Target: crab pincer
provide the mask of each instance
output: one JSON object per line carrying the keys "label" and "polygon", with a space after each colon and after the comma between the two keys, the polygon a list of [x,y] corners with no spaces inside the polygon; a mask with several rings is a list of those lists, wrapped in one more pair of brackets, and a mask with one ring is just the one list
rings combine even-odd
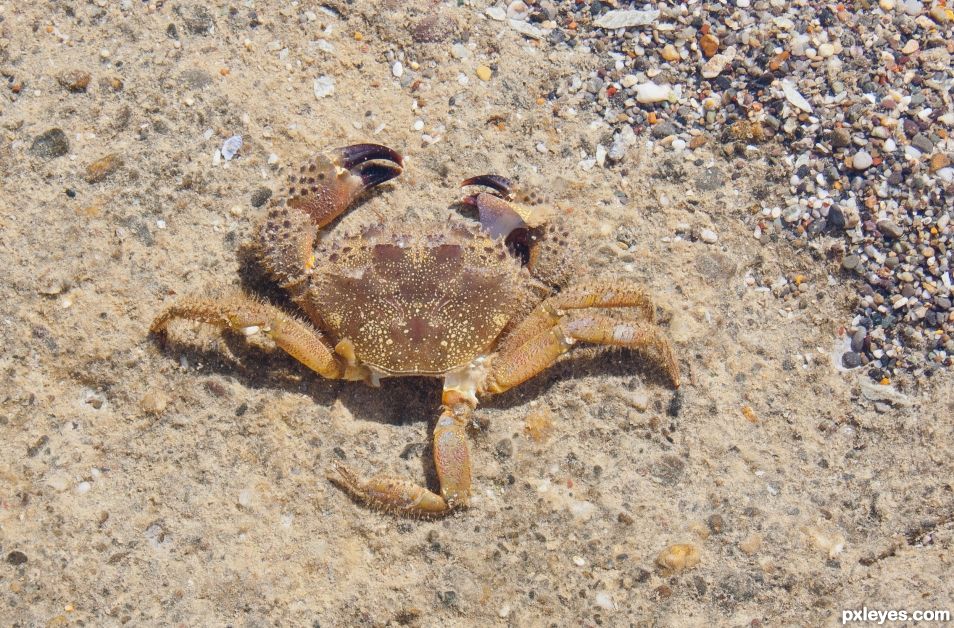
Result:
{"label": "crab pincer", "polygon": [[357,196],[371,188],[397,177],[402,173],[403,159],[401,154],[386,146],[374,144],[357,144],[339,148],[317,155],[314,159],[300,167],[298,173],[289,176],[288,206],[300,209],[308,213],[318,229],[332,221],[346,209]]}

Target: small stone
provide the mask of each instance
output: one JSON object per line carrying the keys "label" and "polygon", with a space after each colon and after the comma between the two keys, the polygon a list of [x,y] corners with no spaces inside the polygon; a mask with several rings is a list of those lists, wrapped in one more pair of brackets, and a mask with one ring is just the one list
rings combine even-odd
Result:
{"label": "small stone", "polygon": [[886,236],[896,239],[901,238],[904,232],[895,222],[888,220],[881,220],[877,222],[877,227],[880,232]]}
{"label": "small stone", "polygon": [[880,0],[879,3],[880,8],[885,11],[892,11],[895,6],[895,0]]}
{"label": "small stone", "polygon": [[476,70],[476,74],[479,79],[483,81],[489,81],[492,76],[492,70],[488,67],[484,65],[479,65]]}
{"label": "small stone", "polygon": [[742,552],[748,555],[754,555],[761,548],[763,540],[762,536],[756,533],[753,533],[745,538],[739,543],[739,547]]}
{"label": "small stone", "polygon": [[718,242],[718,235],[713,230],[709,229],[702,229],[700,233],[700,237],[702,241],[711,244]]}
{"label": "small stone", "polygon": [[243,139],[241,135],[236,135],[230,137],[224,141],[221,150],[222,157],[227,161],[229,161],[234,158],[243,145]]}
{"label": "small stone", "polygon": [[919,41],[912,39],[907,42],[901,50],[902,53],[906,55],[911,55],[919,49]]}
{"label": "small stone", "polygon": [[250,200],[250,204],[254,207],[258,208],[265,204],[272,196],[272,190],[266,187],[262,187],[255,190],[252,194]]}
{"label": "small stone", "polygon": [[612,598],[608,592],[604,591],[596,593],[594,601],[599,608],[610,611],[615,610],[615,605]]}
{"label": "small stone", "polygon": [[689,569],[699,564],[701,559],[698,549],[693,544],[675,544],[667,547],[658,555],[655,562],[663,570],[670,573],[674,573]]}
{"label": "small stone", "polygon": [[636,85],[638,81],[638,77],[632,74],[628,74],[623,76],[621,80],[620,80],[622,87],[627,88],[627,89]]}
{"label": "small stone", "polygon": [[611,29],[627,28],[637,26],[645,26],[653,23],[659,18],[660,10],[610,10],[602,15],[592,23],[594,26],[602,28]]}
{"label": "small stone", "polygon": [[35,137],[30,149],[32,155],[45,159],[53,159],[64,155],[68,153],[70,145],[66,135],[62,129],[57,128],[53,128]]}
{"label": "small stone", "polygon": [[707,33],[701,37],[699,43],[703,53],[706,58],[710,58],[718,52],[720,43],[718,38],[710,33]]}
{"label": "small stone", "polygon": [[105,156],[91,163],[86,167],[85,180],[89,183],[96,183],[105,179],[116,171],[123,165],[123,161],[117,154],[113,153]]}
{"label": "small stone", "polygon": [[414,41],[420,43],[438,43],[446,40],[453,34],[454,28],[454,23],[449,19],[442,15],[436,14],[426,16],[414,24],[411,28],[411,36]]}
{"label": "small stone", "polygon": [[329,96],[334,93],[335,87],[335,78],[325,75],[315,79],[313,87],[314,95],[320,99]]}
{"label": "small stone", "polygon": [[725,530],[725,525],[724,520],[722,516],[718,514],[713,514],[708,517],[707,522],[708,527],[710,531],[714,534],[720,534]]}
{"label": "small stone", "polygon": [[156,389],[151,389],[144,394],[140,402],[140,407],[146,414],[159,415],[163,413],[167,407],[170,400],[167,394],[160,390]]}
{"label": "small stone", "polygon": [[726,55],[722,54],[716,54],[704,63],[701,69],[701,74],[703,78],[714,78],[720,75],[730,61]]}
{"label": "small stone", "polygon": [[835,51],[835,47],[831,44],[826,42],[820,45],[818,49],[818,53],[820,57],[824,58],[828,58],[834,55]]}
{"label": "small stone", "polygon": [[91,80],[91,76],[88,72],[81,70],[75,69],[64,72],[57,77],[58,82],[68,90],[75,93],[85,92]]}
{"label": "small stone", "polygon": [[860,257],[857,255],[849,255],[844,257],[842,261],[842,268],[846,270],[852,270],[857,269],[861,261]]}
{"label": "small stone", "polygon": [[497,21],[504,21],[507,16],[505,10],[501,8],[496,6],[492,6],[485,9],[485,14],[490,18]]}
{"label": "small stone", "polygon": [[934,5],[929,12],[930,17],[938,23],[941,24],[946,24],[952,20],[952,16],[949,12],[950,10],[943,6]]}
{"label": "small stone", "polygon": [[849,146],[851,143],[851,135],[849,129],[842,127],[840,127],[833,130],[831,134],[831,143],[833,148],[843,148]]}
{"label": "small stone", "polygon": [[191,33],[197,35],[207,35],[211,33],[214,27],[214,22],[211,14],[206,7],[199,5],[185,18],[185,25],[187,30]]}
{"label": "small stone", "polygon": [[512,441],[508,438],[504,438],[497,442],[495,449],[496,455],[498,459],[510,459],[513,455],[513,446]]}
{"label": "small stone", "polygon": [[930,172],[934,173],[950,165],[951,161],[949,156],[944,153],[936,153],[931,157],[929,165]]}
{"label": "small stone", "polygon": [[782,87],[783,93],[790,104],[807,113],[811,113],[813,110],[809,102],[801,94],[793,83],[787,80],[782,80]]}
{"label": "small stone", "polygon": [[661,55],[664,60],[671,62],[680,61],[680,56],[676,48],[672,44],[668,44],[661,50]]}
{"label": "small stone", "polygon": [[854,155],[852,159],[852,167],[856,170],[864,170],[870,167],[873,162],[872,156],[867,151],[861,150]]}
{"label": "small stone", "polygon": [[18,566],[24,564],[28,561],[28,557],[24,553],[20,551],[14,550],[9,553],[6,558],[6,562],[11,565]]}
{"label": "small stone", "polygon": [[857,368],[862,365],[861,356],[858,352],[850,351],[842,354],[842,366],[847,369]]}
{"label": "small stone", "polygon": [[931,153],[934,148],[932,141],[928,137],[921,133],[917,133],[911,141],[913,146],[923,153]]}
{"label": "small stone", "polygon": [[651,81],[639,85],[636,89],[636,98],[638,103],[646,104],[660,102],[668,100],[672,91],[670,85],[659,85]]}
{"label": "small stone", "polygon": [[675,126],[670,121],[663,121],[653,127],[651,133],[654,138],[659,139],[668,137],[677,133]]}

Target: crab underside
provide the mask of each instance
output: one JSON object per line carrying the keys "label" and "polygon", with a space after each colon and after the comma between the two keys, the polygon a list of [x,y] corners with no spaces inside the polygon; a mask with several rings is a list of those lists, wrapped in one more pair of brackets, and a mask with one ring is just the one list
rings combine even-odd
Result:
{"label": "crab underside", "polygon": [[578,342],[643,350],[679,386],[679,369],[666,336],[654,323],[655,309],[644,289],[623,281],[569,281],[576,270],[574,248],[557,221],[543,221],[537,208],[517,201],[510,182],[497,174],[468,178],[463,184],[490,187],[463,200],[477,209],[480,224],[460,218],[424,221],[398,226],[371,224],[357,233],[316,243],[319,230],[344,212],[362,192],[400,175],[404,159],[395,150],[372,144],[357,144],[319,155],[290,177],[286,202],[272,205],[258,232],[264,266],[306,315],[308,321],[242,293],[222,299],[185,298],[169,306],[154,320],[150,331],[162,335],[176,319],[204,322],[246,336],[264,333],[279,347],[324,378],[364,381],[375,386],[382,377],[427,376],[444,377],[443,410],[433,431],[433,450],[440,490],[438,494],[407,480],[381,475],[363,481],[352,469],[338,463],[331,479],[350,494],[379,509],[419,516],[440,515],[467,504],[471,488],[471,465],[465,430],[480,397],[506,391],[546,369]]}

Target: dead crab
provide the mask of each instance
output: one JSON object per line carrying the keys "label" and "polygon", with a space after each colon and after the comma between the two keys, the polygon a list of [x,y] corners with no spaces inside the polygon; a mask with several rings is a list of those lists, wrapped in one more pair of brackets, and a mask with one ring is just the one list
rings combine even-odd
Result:
{"label": "dead crab", "polygon": [[[332,479],[354,496],[377,508],[417,515],[438,515],[467,504],[471,488],[471,465],[465,430],[480,397],[505,391],[545,370],[579,341],[648,351],[678,387],[679,371],[668,340],[654,322],[654,307],[644,290],[625,281],[568,283],[574,269],[566,236],[554,223],[536,224],[531,208],[514,202],[510,183],[499,175],[485,175],[466,180],[463,185],[482,185],[492,189],[464,199],[479,211],[480,224],[461,218],[397,225],[371,224],[356,234],[316,242],[319,229],[344,212],[360,193],[401,174],[402,155],[384,146],[359,143],[314,158],[291,177],[286,203],[271,207],[259,231],[263,265],[288,293],[312,323],[247,296],[184,299],[166,308],[153,322],[151,331],[162,334],[175,318],[204,322],[246,336],[262,333],[300,362],[327,379],[362,380],[376,386],[383,377],[422,376],[443,377],[442,413],[433,432],[433,450],[440,495],[405,479],[383,476],[365,480],[340,463]],[[609,309],[628,316],[609,316]]]}

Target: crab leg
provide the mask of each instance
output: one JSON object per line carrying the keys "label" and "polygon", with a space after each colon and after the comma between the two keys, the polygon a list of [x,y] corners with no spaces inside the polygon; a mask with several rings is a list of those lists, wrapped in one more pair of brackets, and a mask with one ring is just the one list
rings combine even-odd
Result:
{"label": "crab leg", "polygon": [[440,487],[440,495],[410,481],[386,475],[377,475],[366,481],[361,480],[351,468],[339,463],[334,466],[338,475],[329,476],[332,481],[354,497],[377,509],[406,515],[427,517],[446,514],[456,508],[466,506],[470,494],[471,478],[471,467],[465,429],[473,408],[469,403],[447,403],[446,393],[444,410],[435,427],[433,435],[434,459]]}
{"label": "crab leg", "polygon": [[150,328],[151,333],[166,334],[170,321],[181,319],[207,323],[246,336],[253,335],[260,332],[266,334],[278,346],[298,361],[325,378],[337,379],[346,375],[345,368],[319,334],[314,328],[272,306],[252,299],[243,294],[219,300],[196,298],[184,299],[168,307],[155,319]]}
{"label": "crab leg", "polygon": [[574,313],[560,317],[557,324],[540,332],[518,347],[510,347],[499,353],[491,363],[491,369],[485,387],[488,392],[499,393],[518,385],[538,374],[553,364],[557,358],[568,351],[577,341],[638,349],[649,349],[677,388],[680,383],[679,369],[668,340],[659,328],[645,321],[620,321],[604,315],[585,313]]}
{"label": "crab leg", "polygon": [[543,301],[507,335],[499,350],[504,351],[518,348],[533,337],[555,326],[561,319],[565,310],[571,310],[593,308],[636,308],[639,312],[641,320],[651,323],[655,321],[655,308],[648,294],[643,288],[624,282],[597,282],[592,285],[580,285],[572,286],[560,293],[550,297]]}
{"label": "crab leg", "polygon": [[319,229],[328,224],[345,211],[360,194],[402,174],[403,157],[391,148],[374,144],[357,144],[332,150],[317,156],[289,176],[288,199],[284,207],[271,208],[260,229],[259,238],[265,265],[274,277],[295,296],[306,282],[307,272],[314,264],[313,247]]}

